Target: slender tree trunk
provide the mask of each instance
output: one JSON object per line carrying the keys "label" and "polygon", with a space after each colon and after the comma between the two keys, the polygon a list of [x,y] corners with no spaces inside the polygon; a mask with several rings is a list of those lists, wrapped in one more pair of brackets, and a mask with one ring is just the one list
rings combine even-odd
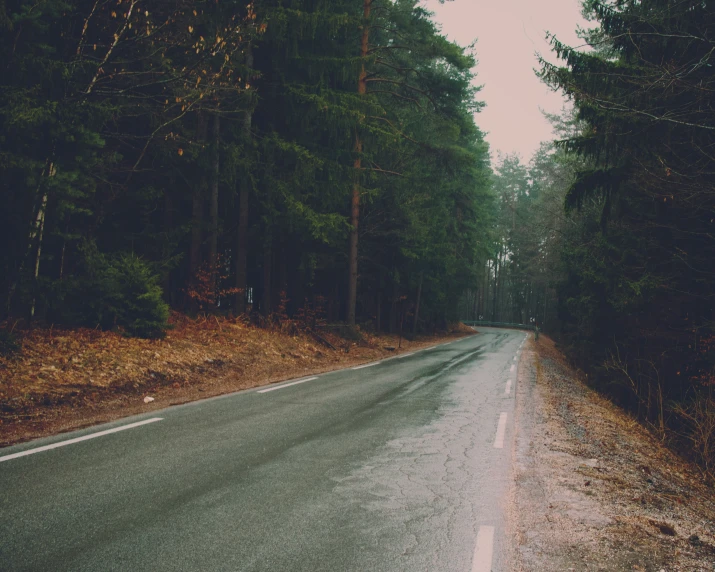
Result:
{"label": "slender tree trunk", "polygon": [[393,281],[393,285],[392,300],[390,309],[389,324],[389,333],[395,333],[397,326],[397,304],[399,293],[399,285],[397,281]]}
{"label": "slender tree trunk", "polygon": [[377,300],[376,323],[376,331],[379,333],[381,330],[381,326],[382,304],[382,291],[380,290],[377,294]]}
{"label": "slender tree trunk", "polygon": [[[40,206],[31,237],[31,239],[37,239],[37,245],[35,253],[35,257],[33,275],[34,282],[36,287],[38,281],[40,264],[44,231],[48,193],[49,192],[45,191],[42,196]],[[35,314],[36,300],[34,292],[30,309],[30,319],[33,319]],[[50,162],[48,174],[48,178],[54,176],[55,171],[54,164]]]}
{"label": "slender tree trunk", "polygon": [[[174,227],[174,207],[172,199],[172,195],[169,189],[173,188],[175,181],[173,177],[170,180],[170,187],[164,191],[164,199],[163,228],[166,237],[170,236],[171,231]],[[168,271],[164,279],[165,298],[173,307],[174,303],[174,295],[172,285],[172,272]],[[164,256],[169,255],[168,238],[164,245]]]}
{"label": "slender tree trunk", "polygon": [[263,267],[263,284],[262,307],[262,312],[264,316],[268,317],[272,310],[271,302],[272,296],[272,292],[271,288],[272,284],[272,237],[270,229],[267,227],[264,239],[264,248],[263,252],[264,256]]}
{"label": "slender tree trunk", "polygon": [[[240,183],[239,196],[239,223],[237,235],[236,254],[236,314],[242,314],[246,312],[247,272],[247,247],[249,210],[249,176],[244,176],[243,180],[239,179]],[[251,131],[253,110],[249,109],[244,112],[243,135],[244,145],[249,149],[252,139]],[[252,68],[253,64],[252,46],[248,45],[245,56],[247,68]]]}
{"label": "slender tree trunk", "polygon": [[422,291],[423,281],[424,275],[424,271],[421,271],[420,274],[418,285],[414,318],[413,326],[412,331],[413,336],[416,335],[418,323]]}
{"label": "slender tree trunk", "polygon": [[[55,172],[54,163],[48,158],[40,176],[40,181],[37,188],[36,193],[39,198],[39,203],[37,208],[37,212],[30,224],[30,231],[28,236],[27,247],[25,255],[21,261],[19,267],[13,272],[8,283],[6,305],[3,318],[9,316],[15,291],[23,273],[26,261],[31,255],[32,251],[36,248],[35,243],[38,238],[38,232],[40,237],[37,249],[41,249],[42,234],[40,232],[40,228],[44,229],[45,214],[48,197],[47,190],[40,194],[45,177],[52,177]],[[37,271],[39,271],[39,255],[37,255],[35,262]],[[34,314],[34,307],[35,303],[33,299],[31,313]]]}
{"label": "slender tree trunk", "polygon": [[480,292],[477,286],[477,289],[473,290],[473,296],[472,307],[471,318],[472,320],[476,320],[477,315],[478,301],[480,293]]}
{"label": "slender tree trunk", "polygon": [[191,280],[195,279],[201,264],[202,229],[203,215],[203,195],[201,185],[197,185],[194,189],[192,199],[192,228],[191,239],[190,258],[189,263]]}
{"label": "slender tree trunk", "polygon": [[[192,198],[192,225],[191,242],[189,262],[190,280],[195,280],[202,262],[202,232],[204,213],[204,179],[194,186]],[[197,137],[199,144],[203,144],[206,139],[206,123],[204,115],[199,112],[198,117]]]}
{"label": "slender tree trunk", "polygon": [[[348,307],[347,316],[349,325],[354,327],[356,316],[357,285],[358,275],[358,229],[360,206],[360,179],[363,144],[358,126],[356,131],[355,148],[356,157],[354,162],[355,180],[352,191],[351,206],[351,228],[349,244],[349,273],[348,296]],[[365,60],[368,54],[369,38],[369,27],[368,22],[370,14],[372,0],[363,0],[364,18],[361,41],[361,56],[363,61],[358,83],[358,94],[364,96],[367,90]]]}
{"label": "slender tree trunk", "polygon": [[210,197],[209,210],[210,226],[209,259],[211,275],[211,285],[213,292],[213,298],[217,301],[218,287],[218,244],[219,222],[218,212],[219,200],[220,153],[220,118],[218,114],[214,114],[213,119],[213,131],[214,145],[212,161],[212,173]]}
{"label": "slender tree trunk", "polygon": [[498,289],[499,281],[499,253],[494,262],[494,281],[493,300],[492,317],[492,321],[496,322],[497,320]]}

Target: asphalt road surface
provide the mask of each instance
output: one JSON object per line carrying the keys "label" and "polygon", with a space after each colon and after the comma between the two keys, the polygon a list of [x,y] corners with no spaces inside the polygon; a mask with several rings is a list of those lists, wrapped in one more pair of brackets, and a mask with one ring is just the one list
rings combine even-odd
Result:
{"label": "asphalt road surface", "polygon": [[0,570],[67,571],[389,571],[506,572],[503,506],[511,460],[515,373],[525,332],[484,328],[475,336],[373,364],[201,401],[0,450]]}

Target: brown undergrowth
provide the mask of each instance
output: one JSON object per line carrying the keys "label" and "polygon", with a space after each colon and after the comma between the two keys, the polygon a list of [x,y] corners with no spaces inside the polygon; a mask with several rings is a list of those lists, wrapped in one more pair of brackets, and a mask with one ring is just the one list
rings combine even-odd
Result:
{"label": "brown undergrowth", "polygon": [[[447,332],[410,341],[393,335],[374,335],[363,332],[354,340],[339,335],[340,330],[321,329],[317,337],[299,328],[259,328],[243,320],[209,315],[194,320],[180,314],[172,314],[172,327],[164,340],[148,340],[124,337],[118,333],[87,329],[60,330],[53,328],[40,328],[18,333],[20,351],[8,357],[0,357],[0,446],[185,402],[370,361],[439,342],[444,338],[474,334],[473,330],[457,326]],[[155,401],[144,403],[144,397],[152,397]]]}
{"label": "brown undergrowth", "polygon": [[528,341],[519,369],[513,528],[519,546],[516,569],[535,571],[568,570],[712,571],[715,567],[715,505],[712,488],[706,485],[698,469],[678,457],[636,421],[606,399],[587,387],[549,338],[543,336],[536,342]]}

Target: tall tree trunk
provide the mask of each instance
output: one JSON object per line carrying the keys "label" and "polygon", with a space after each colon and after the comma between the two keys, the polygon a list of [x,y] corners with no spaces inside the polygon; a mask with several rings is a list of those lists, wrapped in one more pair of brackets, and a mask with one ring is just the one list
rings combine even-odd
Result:
{"label": "tall tree trunk", "polygon": [[[351,228],[349,244],[349,274],[348,297],[348,307],[347,316],[349,325],[354,327],[356,316],[357,285],[358,275],[358,229],[360,206],[360,189],[361,157],[363,150],[363,144],[358,126],[356,130],[355,147],[356,158],[354,162],[355,180],[352,191],[351,206]],[[365,66],[365,60],[368,54],[369,36],[369,27],[368,22],[370,15],[372,0],[363,0],[364,16],[361,43],[361,52],[362,64],[358,84],[358,94],[362,96],[366,94],[366,80],[367,74]]]}
{"label": "tall tree trunk", "polygon": [[[40,193],[44,182],[45,176],[52,177],[55,171],[54,164],[49,157],[40,175],[40,180],[35,194],[39,197],[39,202],[37,208],[37,214],[33,213],[34,218],[30,223],[30,231],[28,237],[27,246],[25,255],[20,262],[19,267],[12,272],[7,284],[7,295],[5,307],[2,317],[3,319],[9,316],[12,306],[12,300],[18,284],[24,270],[26,260],[29,259],[35,247],[35,243],[37,239],[40,226],[44,227],[45,213],[48,196],[47,191]],[[36,266],[39,271],[38,259],[36,260]]]}
{"label": "tall tree trunk", "polygon": [[[204,186],[205,182],[203,178],[200,182],[194,186],[192,197],[192,227],[189,263],[190,280],[195,280],[202,262],[202,232],[204,213]],[[206,139],[206,122],[203,114],[199,111],[197,119],[198,124],[197,129],[197,138],[200,145],[203,145]]]}
{"label": "tall tree trunk", "polygon": [[498,296],[499,274],[499,253],[494,262],[494,285],[492,305],[493,305],[492,312],[492,321],[497,322],[497,310]]}
{"label": "tall tree trunk", "polygon": [[[236,254],[236,314],[242,314],[246,312],[247,272],[247,247],[249,210],[249,178],[246,174],[240,182],[239,197],[239,223],[237,235]],[[249,109],[244,112],[243,135],[243,144],[249,148],[253,136],[251,131],[253,110]],[[253,57],[252,48],[249,44],[245,53],[246,67],[250,69],[253,65]]]}
{"label": "tall tree trunk", "polygon": [[[31,240],[37,239],[37,244],[35,252],[35,257],[33,275],[34,282],[36,286],[38,280],[42,247],[44,231],[48,193],[46,189],[42,196],[38,212],[31,236]],[[30,309],[30,319],[33,319],[35,314],[36,300],[34,292]],[[48,178],[54,177],[55,172],[54,163],[49,163]]]}
{"label": "tall tree trunk", "polygon": [[424,275],[424,271],[421,271],[420,274],[417,293],[415,310],[414,317],[412,332],[413,336],[416,335],[418,323],[422,291],[423,281]]}
{"label": "tall tree trunk", "polygon": [[377,293],[377,300],[376,323],[376,330],[378,333],[381,331],[382,299],[382,292],[380,289]]}
{"label": "tall tree trunk", "polygon": [[211,284],[214,300],[217,300],[218,288],[218,244],[219,222],[218,212],[219,194],[220,158],[220,118],[218,114],[214,114],[213,119],[213,133],[214,145],[212,161],[212,172],[209,208],[210,229],[209,252],[209,258],[211,277]]}
{"label": "tall tree trunk", "polygon": [[399,283],[393,280],[393,285],[392,300],[390,309],[389,322],[389,333],[395,333],[397,326],[397,305],[399,294]]}
{"label": "tall tree trunk", "polygon": [[[174,187],[175,181],[173,177],[170,180],[170,187],[164,190],[164,200],[163,227],[165,236],[169,237],[171,232],[174,227],[174,207],[172,199],[172,195],[169,189]],[[172,285],[172,273],[170,269],[166,274],[164,281],[165,299],[173,306],[175,301]],[[163,246],[163,256],[170,256],[170,252],[167,238]]]}
{"label": "tall tree trunk", "polygon": [[264,256],[263,265],[263,281],[262,310],[263,315],[267,317],[269,316],[272,310],[271,302],[272,298],[272,260],[273,256],[272,249],[272,237],[270,228],[266,228],[266,234],[264,238],[264,243],[263,252]]}

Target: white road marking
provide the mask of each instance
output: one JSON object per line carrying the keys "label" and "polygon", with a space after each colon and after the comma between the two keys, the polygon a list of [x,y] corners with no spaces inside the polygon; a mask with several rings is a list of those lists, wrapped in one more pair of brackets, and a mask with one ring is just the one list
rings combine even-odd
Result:
{"label": "white road marking", "polygon": [[492,568],[494,530],[494,526],[480,526],[477,537],[475,549],[472,564],[472,572],[491,572]]}
{"label": "white road marking", "polygon": [[512,364],[510,368],[510,372],[514,372],[515,368],[515,365]]}
{"label": "white road marking", "polygon": [[99,432],[72,439],[67,440],[36,448],[0,457],[0,462],[2,462],[21,457],[26,456],[45,451],[92,439],[114,433],[134,428],[163,420],[163,418],[154,418],[150,419]]}
{"label": "white road marking", "polygon": [[261,390],[255,392],[261,394],[273,391],[300,384],[317,379],[317,377],[311,377],[307,378],[293,382],[280,385]]}
{"label": "white road marking", "polygon": [[451,367],[473,356],[475,354],[471,353],[451,363],[448,367]]}
{"label": "white road marking", "polygon": [[411,352],[413,353],[403,354],[405,355],[396,356],[396,359],[400,359],[408,357],[413,355],[417,352]]}
{"label": "white road marking", "polygon": [[514,356],[513,359],[513,361],[516,361],[517,360],[517,356]]}
{"label": "white road marking", "polygon": [[503,448],[506,427],[507,417],[507,413],[504,412],[500,414],[496,436],[495,441],[493,447],[499,449]]}
{"label": "white road marking", "polygon": [[381,362],[374,362],[372,363],[363,365],[351,368],[352,370],[356,370],[363,369],[368,367],[372,367],[377,365]]}
{"label": "white road marking", "polygon": [[510,378],[507,382],[505,392],[506,395],[509,395],[511,391],[512,380]]}

